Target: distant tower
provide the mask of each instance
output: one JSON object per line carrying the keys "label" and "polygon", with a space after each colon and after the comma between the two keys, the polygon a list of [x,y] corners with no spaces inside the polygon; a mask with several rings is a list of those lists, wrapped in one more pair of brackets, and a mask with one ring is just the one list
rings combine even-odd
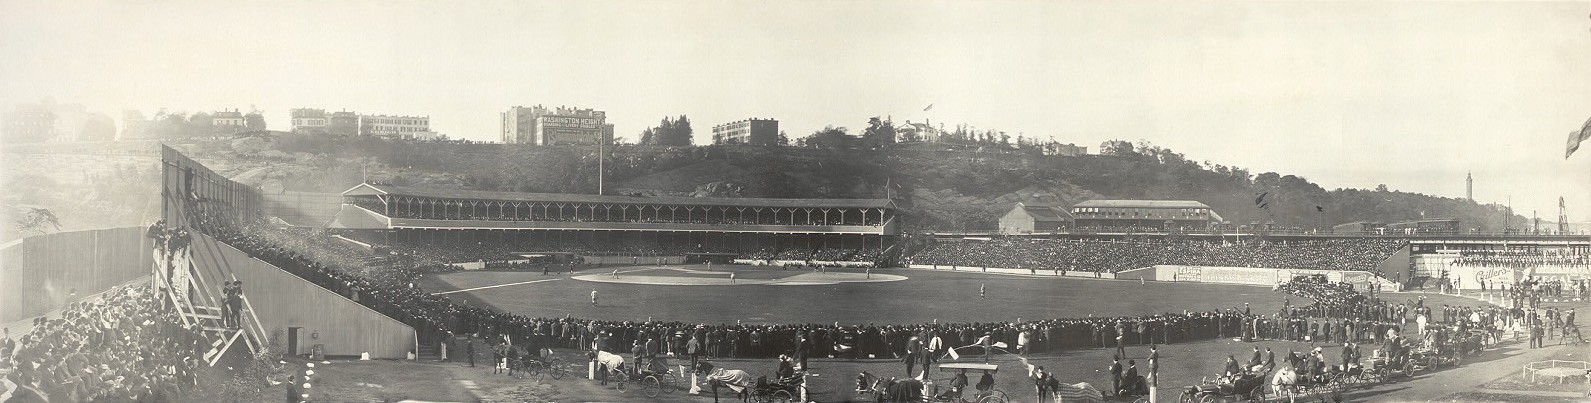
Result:
{"label": "distant tower", "polygon": [[1567,225],[1567,216],[1564,198],[1560,196],[1559,204],[1558,225],[1558,233],[1561,234],[1567,233],[1568,228]]}
{"label": "distant tower", "polygon": [[1467,173],[1466,178],[1466,197],[1469,201],[1474,202],[1473,195],[1473,178],[1471,173]]}

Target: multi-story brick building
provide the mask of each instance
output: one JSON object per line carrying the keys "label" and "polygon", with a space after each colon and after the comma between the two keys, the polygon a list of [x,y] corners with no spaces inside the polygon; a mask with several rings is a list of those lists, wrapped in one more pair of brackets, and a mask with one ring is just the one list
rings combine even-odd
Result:
{"label": "multi-story brick building", "polygon": [[778,145],[778,120],[752,118],[713,126],[713,144],[720,144]]}

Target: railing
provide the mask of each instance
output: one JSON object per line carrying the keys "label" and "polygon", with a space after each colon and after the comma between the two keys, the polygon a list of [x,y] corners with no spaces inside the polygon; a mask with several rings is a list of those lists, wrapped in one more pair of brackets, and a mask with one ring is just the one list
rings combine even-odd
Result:
{"label": "railing", "polygon": [[[1538,375],[1557,377],[1560,381],[1567,377],[1580,376],[1587,376],[1588,372],[1591,372],[1591,364],[1586,361],[1579,361],[1547,360],[1549,361],[1532,362],[1523,366],[1521,376],[1523,378],[1527,378],[1529,383],[1535,383]],[[1565,371],[1547,371],[1547,374],[1539,374],[1540,372],[1564,367]]]}
{"label": "railing", "polygon": [[540,221],[449,220],[391,218],[391,228],[479,229],[522,229],[620,231],[637,230],[691,232],[734,232],[872,234],[885,235],[888,227],[883,225],[777,225],[731,224],[665,223],[616,222]]}
{"label": "railing", "polygon": [[[1306,236],[1317,237],[1362,238],[1366,237],[1400,239],[1461,239],[1465,238],[1488,239],[1541,239],[1567,241],[1584,241],[1591,242],[1591,235],[1583,234],[1533,234],[1488,232],[1466,233],[1418,233],[1414,234],[1392,233],[1379,234],[1375,233],[1340,233],[1299,230],[1276,230],[1264,231],[1242,230],[1186,230],[1106,229],[1067,229],[1055,231],[1037,231],[1021,235],[1210,235],[1237,236]],[[974,231],[924,229],[915,231],[940,236],[989,236],[1004,235],[996,231]]]}

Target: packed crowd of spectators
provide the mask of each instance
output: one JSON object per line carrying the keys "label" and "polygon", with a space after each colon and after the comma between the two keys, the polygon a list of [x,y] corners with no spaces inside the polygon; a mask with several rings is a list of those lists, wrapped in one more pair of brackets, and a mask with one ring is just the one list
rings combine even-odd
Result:
{"label": "packed crowd of spectators", "polygon": [[1276,289],[1298,297],[1306,298],[1315,301],[1315,305],[1308,307],[1310,317],[1346,317],[1349,312],[1356,312],[1361,310],[1363,306],[1371,302],[1366,295],[1356,291],[1354,285],[1344,282],[1329,282],[1324,274],[1296,276],[1289,281],[1277,285]]}
{"label": "packed crowd of spectators", "polygon": [[[968,346],[985,336],[1022,353],[1065,349],[1156,343],[1160,344],[1233,337],[1295,337],[1336,333],[1345,338],[1374,337],[1378,331],[1400,324],[1407,312],[1405,305],[1365,299],[1354,291],[1311,278],[1284,287],[1299,297],[1315,300],[1315,308],[1290,306],[1272,315],[1256,315],[1243,308],[1125,317],[1058,318],[1026,322],[940,323],[843,325],[829,324],[712,325],[665,321],[632,322],[520,315],[476,307],[429,294],[413,283],[427,268],[401,264],[376,270],[355,270],[370,252],[328,244],[326,235],[263,227],[234,232],[220,238],[280,267],[415,326],[423,343],[441,343],[453,334],[475,334],[492,339],[505,334],[528,349],[558,347],[655,354],[666,352],[688,355],[693,345],[705,356],[770,357],[785,353],[801,359],[812,357],[894,358],[903,356],[908,339],[917,335],[937,357],[949,348]],[[920,264],[985,265],[999,267],[1048,264],[1070,270],[1112,271],[1152,264],[1174,264],[1351,269],[1372,267],[1402,245],[1395,242],[1368,240],[1343,240],[1225,245],[1185,242],[1136,242],[999,240],[984,242],[944,242],[913,257]],[[796,250],[754,252],[753,257],[837,258],[873,255],[874,250]]]}
{"label": "packed crowd of spectators", "polygon": [[413,282],[424,274],[458,270],[450,265],[398,260],[381,267],[368,266],[374,251],[337,240],[315,229],[281,228],[255,223],[236,226],[222,226],[210,229],[216,239],[299,277],[419,329],[437,328],[437,324],[445,323],[455,310],[442,299],[428,295]]}
{"label": "packed crowd of spectators", "polygon": [[[690,253],[736,253],[716,250],[687,242],[673,242],[648,239],[600,238],[584,240],[552,239],[532,244],[519,244],[500,242],[454,242],[438,243],[414,241],[372,241],[378,253],[390,256],[392,261],[411,262],[416,265],[434,265],[465,262],[482,262],[488,267],[504,266],[527,258],[520,255],[526,252],[548,252],[571,253],[581,256],[631,256],[640,257],[683,256]],[[804,248],[764,249],[753,252],[739,253],[737,257],[742,259],[763,260],[832,261],[878,262],[882,257],[883,250],[875,246],[859,248]],[[533,263],[526,267],[540,268]]]}
{"label": "packed crowd of spectators", "polygon": [[[35,318],[32,330],[13,343],[6,334],[0,344],[0,368],[12,368],[5,378],[18,387],[10,395],[23,401],[180,401],[182,396],[196,387],[198,367],[209,344],[199,328],[185,328],[181,319],[146,285],[120,287],[104,293],[99,298],[70,303],[57,319]],[[38,400],[27,400],[29,395],[39,396]]]}
{"label": "packed crowd of spectators", "polygon": [[[763,357],[785,354],[801,357],[893,357],[903,353],[905,342],[911,335],[942,341],[934,345],[937,354],[949,348],[965,346],[986,335],[1024,352],[1117,345],[1118,335],[1123,344],[1169,343],[1225,337],[1240,334],[1244,315],[1236,309],[1114,318],[1099,317],[1052,319],[1018,323],[1010,322],[843,325],[837,324],[710,325],[675,322],[625,322],[517,315],[471,306],[427,293],[413,281],[434,267],[395,265],[374,270],[363,265],[372,252],[331,241],[331,236],[314,231],[285,229],[259,225],[208,228],[216,238],[278,267],[415,327],[423,343],[441,342],[453,334],[508,335],[537,347],[603,348],[612,351],[626,351],[637,342],[645,346],[656,342],[657,350],[684,353],[693,337],[705,355]],[[873,248],[860,252],[836,252],[807,251],[805,256],[875,255]]]}
{"label": "packed crowd of spectators", "polygon": [[688,213],[683,209],[670,211],[666,209],[660,210],[641,209],[634,211],[604,210],[598,213],[583,205],[577,209],[571,206],[562,211],[527,207],[519,210],[483,203],[473,209],[451,205],[440,210],[429,208],[411,210],[405,207],[395,208],[389,211],[387,206],[375,199],[351,198],[351,203],[360,207],[395,218],[446,220],[523,221],[530,222],[600,222],[732,225],[847,225],[880,226],[884,223],[876,214],[861,214],[853,211],[842,217],[838,214],[831,214],[828,218],[818,215],[808,218],[805,213],[793,218],[788,215],[765,214],[762,218],[748,217],[737,211],[734,217],[727,217],[728,213],[720,211],[718,218],[699,210]]}
{"label": "packed crowd of spectators", "polygon": [[1575,254],[1554,254],[1515,252],[1462,252],[1459,256],[1451,260],[1450,265],[1459,266],[1501,267],[1525,268],[1550,265],[1563,266],[1586,266],[1591,265],[1591,255]]}
{"label": "packed crowd of spectators", "polygon": [[699,246],[685,242],[663,242],[647,239],[621,238],[599,238],[579,240],[560,238],[554,238],[539,242],[467,241],[436,242],[401,240],[386,241],[370,240],[382,252],[412,260],[421,264],[437,264],[467,262],[497,262],[526,259],[521,254],[528,252],[550,252],[571,253],[582,256],[636,256],[640,257],[679,256],[689,253],[709,252]]}
{"label": "packed crowd of spectators", "polygon": [[776,260],[811,261],[858,262],[871,262],[878,263],[882,258],[883,250],[877,247],[864,247],[860,249],[836,248],[792,248],[780,250],[771,250],[767,249],[741,254],[737,257],[743,259],[769,261]]}
{"label": "packed crowd of spectators", "polygon": [[1513,306],[1532,307],[1539,306],[1543,299],[1549,298],[1554,299],[1577,298],[1581,300],[1591,299],[1591,280],[1583,279],[1565,280],[1530,277],[1511,285],[1493,283],[1491,287],[1502,294]]}
{"label": "packed crowd of spectators", "polygon": [[[1243,314],[1235,309],[1185,313],[1170,313],[1133,317],[1094,317],[1012,322],[890,324],[775,324],[771,325],[723,324],[700,324],[661,321],[647,322],[585,320],[573,318],[537,318],[469,308],[450,331],[482,335],[491,340],[505,334],[528,349],[548,347],[630,352],[639,344],[644,355],[672,352],[681,357],[689,356],[693,344],[703,357],[773,357],[783,354],[800,359],[814,357],[863,358],[902,358],[909,338],[917,336],[936,358],[949,349],[970,346],[984,336],[1008,346],[1005,350],[1023,354],[1069,348],[1115,347],[1119,341],[1124,345],[1176,343],[1240,335]],[[962,354],[982,353],[976,349]]]}
{"label": "packed crowd of spectators", "polygon": [[906,259],[908,264],[1074,271],[1114,272],[1160,264],[1202,266],[1337,270],[1371,270],[1404,245],[1401,241],[1373,239],[1346,239],[1269,242],[1219,243],[1201,241],[1121,241],[1002,238],[985,241],[940,241]]}

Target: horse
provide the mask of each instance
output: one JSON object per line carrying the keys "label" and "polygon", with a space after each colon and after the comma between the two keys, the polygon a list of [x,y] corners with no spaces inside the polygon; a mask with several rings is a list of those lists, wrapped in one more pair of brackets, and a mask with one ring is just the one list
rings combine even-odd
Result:
{"label": "horse", "polygon": [[1291,367],[1286,367],[1277,370],[1271,381],[1271,385],[1273,390],[1273,395],[1279,396],[1283,396],[1284,387],[1291,391],[1296,390],[1297,385],[1300,378],[1296,371]]}
{"label": "horse", "polygon": [[750,374],[742,370],[732,370],[721,368],[715,368],[712,364],[705,362],[700,362],[695,370],[697,374],[705,376],[705,380],[712,388],[715,403],[718,401],[718,389],[722,386],[728,388],[745,402],[749,396],[748,389],[753,379]]}
{"label": "horse", "polygon": [[912,378],[890,378],[882,383],[881,391],[877,394],[875,399],[877,402],[894,403],[898,403],[919,402],[924,400],[924,389],[925,387],[923,382]]}

